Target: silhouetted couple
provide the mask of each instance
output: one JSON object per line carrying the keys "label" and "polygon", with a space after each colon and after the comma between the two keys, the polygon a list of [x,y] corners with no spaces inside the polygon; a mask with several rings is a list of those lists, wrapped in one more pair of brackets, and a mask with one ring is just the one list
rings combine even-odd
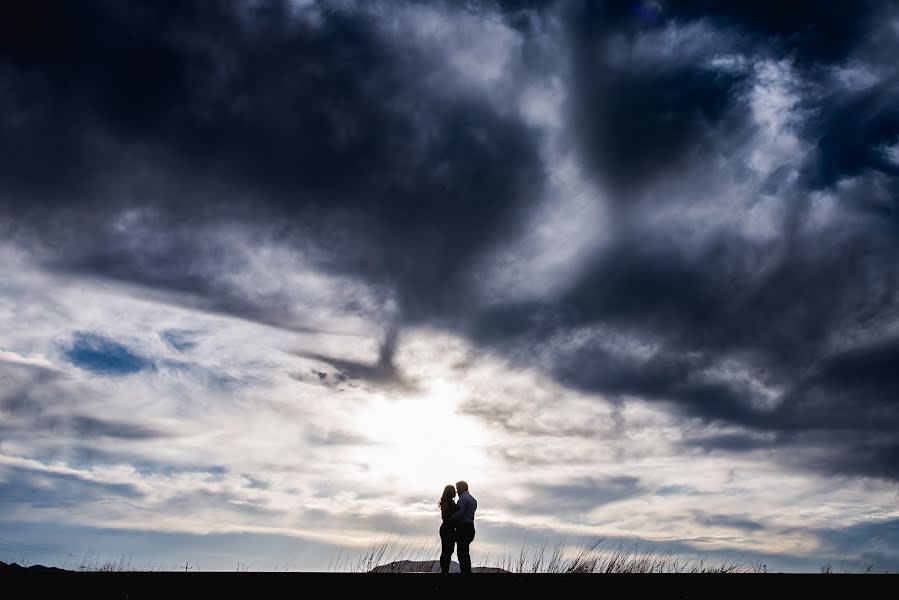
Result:
{"label": "silhouetted couple", "polygon": [[[440,559],[441,573],[448,573],[451,559],[456,544],[461,573],[471,573],[470,545],[475,536],[474,519],[478,501],[468,491],[468,484],[464,481],[458,481],[455,487],[447,485],[438,504],[441,510],[442,522],[439,530],[442,544],[442,549]],[[458,489],[459,497],[458,505],[454,500]]]}

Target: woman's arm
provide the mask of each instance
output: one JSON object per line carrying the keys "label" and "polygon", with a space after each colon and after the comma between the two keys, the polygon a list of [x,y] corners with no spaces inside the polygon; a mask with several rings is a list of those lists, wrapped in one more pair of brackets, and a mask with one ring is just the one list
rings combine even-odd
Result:
{"label": "woman's arm", "polygon": [[442,518],[445,522],[458,512],[458,506],[455,502],[451,502],[449,506],[441,509],[442,514]]}
{"label": "woman's arm", "polygon": [[464,498],[460,498],[460,500],[456,507],[455,511],[453,513],[447,520],[448,523],[455,524],[462,515],[462,505],[465,500]]}

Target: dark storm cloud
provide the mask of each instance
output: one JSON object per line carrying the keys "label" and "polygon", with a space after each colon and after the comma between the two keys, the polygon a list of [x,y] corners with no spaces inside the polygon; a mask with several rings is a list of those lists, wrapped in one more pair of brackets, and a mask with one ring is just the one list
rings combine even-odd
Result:
{"label": "dark storm cloud", "polygon": [[657,177],[678,170],[695,161],[710,158],[709,148],[725,133],[721,130],[736,128],[740,113],[734,112],[741,76],[713,70],[711,66],[660,51],[655,59],[635,57],[615,59],[610,48],[623,35],[634,34],[644,28],[644,21],[627,9],[630,3],[603,3],[583,2],[572,16],[574,112],[573,125],[593,174],[615,191],[613,198],[620,201],[630,200],[630,193],[652,183]]}
{"label": "dark storm cloud", "polygon": [[297,356],[325,363],[337,370],[337,374],[329,378],[327,373],[313,370],[320,382],[328,384],[334,382],[339,384],[349,380],[363,380],[369,383],[393,388],[410,390],[414,388],[414,384],[406,380],[398,370],[394,362],[394,358],[399,334],[398,324],[393,324],[388,329],[379,347],[378,358],[374,363],[367,363],[355,360],[343,359],[312,352],[297,352]]}
{"label": "dark storm cloud", "polygon": [[[896,340],[844,352],[817,361],[808,376],[800,378],[797,386],[784,394],[775,410],[748,410],[730,422],[741,422],[753,429],[744,433],[700,437],[690,440],[690,444],[709,450],[746,451],[778,450],[786,456],[802,456],[805,462],[817,469],[834,474],[849,473],[892,479],[899,478],[898,462],[899,452],[899,415],[895,401],[898,383],[895,366],[898,358]],[[728,396],[720,395],[715,401],[725,404]],[[710,409],[698,413],[715,416]]]}
{"label": "dark storm cloud", "polygon": [[[325,246],[321,267],[356,273],[397,286],[407,314],[429,313],[453,295],[449,291],[465,277],[464,265],[515,220],[539,178],[540,167],[529,132],[520,122],[500,114],[485,100],[451,84],[435,87],[426,80],[434,56],[419,56],[378,35],[362,11],[320,9],[316,19],[293,16],[287,2],[238,5],[200,2],[143,5],[46,3],[32,10],[8,9],[29,33],[7,38],[2,49],[3,78],[10,95],[3,125],[6,142],[3,155],[6,209],[18,217],[33,216],[50,237],[66,237],[67,253],[50,261],[62,266],[152,285],[224,297],[226,311],[253,312],[250,303],[220,292],[212,274],[197,270],[194,255],[203,253],[186,234],[192,225],[240,218]],[[133,248],[112,229],[111,219],[128,207],[150,208],[153,228],[165,233],[144,246]],[[73,238],[52,227],[66,217],[91,233]],[[154,183],[138,183],[142,172]]]}
{"label": "dark storm cloud", "polygon": [[[829,415],[833,429],[796,432],[768,431],[747,431],[739,433],[688,436],[684,443],[685,448],[698,449],[710,453],[747,453],[752,452],[773,453],[784,463],[798,468],[810,468],[830,476],[843,476],[847,474],[886,479],[899,479],[899,470],[896,465],[899,454],[899,443],[894,426],[888,424],[878,427],[872,424],[859,428],[850,424],[840,425],[837,413]],[[779,424],[773,416],[769,425],[776,428]]]}
{"label": "dark storm cloud", "polygon": [[[636,361],[600,339],[585,341],[556,366],[562,379],[581,387],[653,395],[666,393],[676,384],[685,385],[684,393],[689,395],[692,375],[711,364],[711,353],[750,351],[772,374],[808,366],[836,325],[862,324],[889,309],[895,299],[894,270],[888,262],[898,248],[886,235],[865,239],[861,235],[878,232],[875,222],[868,231],[832,231],[833,248],[802,244],[772,265],[762,266],[779,248],[770,249],[744,241],[721,237],[688,258],[676,244],[641,237],[637,231],[602,253],[563,297],[551,305],[511,305],[505,312],[496,306],[484,317],[492,322],[493,340],[514,339],[519,335],[537,332],[545,337],[565,327],[602,323],[637,331],[663,342]],[[813,293],[817,289],[840,290],[840,295]]]}
{"label": "dark storm cloud", "polygon": [[[788,425],[801,423],[809,425],[809,417],[801,418],[799,413],[807,410],[815,415],[811,423],[821,428],[830,429],[845,427],[899,428],[899,415],[892,410],[895,406],[895,399],[899,393],[899,373],[895,367],[899,362],[899,340],[890,340],[886,342],[849,350],[824,359],[818,364],[816,369],[786,401],[779,409],[782,414],[779,420]],[[847,400],[852,401],[853,411],[835,418],[841,404],[845,405]]]}
{"label": "dark storm cloud", "polygon": [[[605,181],[614,186],[620,195],[640,183],[649,183],[660,175],[677,170],[698,159],[709,159],[706,149],[722,134],[714,127],[724,120],[733,101],[739,78],[698,67],[662,64],[647,67],[628,65],[607,69],[595,77],[587,74],[581,80],[588,89],[578,95],[587,153],[600,168]],[[614,89],[616,93],[609,95],[609,89]]]}
{"label": "dark storm cloud", "polygon": [[[860,174],[870,170],[881,172],[894,177],[899,175],[899,165],[885,155],[884,148],[896,143],[899,138],[899,80],[894,74],[885,85],[876,86],[869,90],[834,93],[824,104],[818,117],[809,124],[810,134],[817,134],[818,159],[813,165],[809,175],[813,183],[822,186],[831,185],[842,177]],[[895,200],[890,208],[895,219]]]}
{"label": "dark storm cloud", "polygon": [[885,2],[865,1],[848,4],[841,3],[825,6],[813,0],[799,0],[777,7],[748,0],[688,0],[667,3],[633,0],[612,0],[601,2],[575,0],[567,4],[580,40],[618,35],[632,36],[639,32],[673,23],[683,23],[703,20],[728,33],[735,47],[746,43],[763,44],[773,53],[790,56],[802,62],[817,63],[831,63],[845,58],[862,43],[880,15]]}
{"label": "dark storm cloud", "polygon": [[793,56],[799,60],[818,63],[836,61],[844,58],[863,41],[882,5],[876,1],[824,4],[811,0],[800,0],[776,7],[749,0],[733,0],[726,2],[717,2],[713,0],[689,0],[685,2],[672,3],[676,18],[705,18],[723,26],[751,36],[770,46],[779,53]]}
{"label": "dark storm cloud", "polygon": [[583,518],[584,513],[603,505],[636,497],[643,494],[647,491],[639,479],[633,477],[620,476],[616,477],[584,477],[565,484],[533,484],[529,487],[533,493],[532,499],[515,504],[516,510],[526,514],[564,514],[570,518]]}
{"label": "dark storm cloud", "polygon": [[[712,158],[738,140],[747,125],[744,98],[746,72],[724,72],[713,69],[708,61],[715,56],[737,54],[754,60],[772,57],[789,59],[811,84],[866,45],[867,38],[889,28],[895,3],[864,2],[826,6],[806,0],[777,8],[753,1],[714,2],[701,0],[658,5],[648,2],[568,2],[574,69],[574,122],[578,138],[597,177],[615,190],[614,199],[632,201],[631,193],[654,183],[655,178]],[[822,90],[823,97],[802,100],[813,114],[804,133],[816,142],[818,156],[807,166],[812,184],[828,186],[844,176],[875,169],[897,175],[899,167],[883,156],[882,148],[899,138],[895,72],[872,89]],[[613,49],[647,32],[657,32],[671,25],[702,24],[708,28],[695,36],[718,34],[719,40],[707,39],[705,48],[693,49],[687,57],[662,47],[652,59],[636,54],[615,59]]]}
{"label": "dark storm cloud", "polygon": [[[574,283],[555,300],[491,306],[472,321],[471,336],[525,362],[541,364],[563,383],[613,399],[630,395],[669,402],[687,417],[745,427],[746,433],[714,438],[699,434],[687,444],[730,451],[782,450],[788,462],[828,472],[895,478],[897,407],[892,363],[895,340],[872,335],[897,312],[895,228],[897,169],[885,149],[898,139],[894,73],[875,60],[866,38],[889,38],[896,7],[869,3],[828,8],[802,2],[778,11],[753,3],[676,3],[649,19],[631,3],[568,3],[575,80],[572,86],[574,137],[593,176],[610,190],[618,221],[613,243],[587,263]],[[656,208],[637,201],[646,189],[711,166],[724,156],[740,179],[746,176],[739,151],[753,131],[748,95],[754,82],[751,70],[718,71],[712,68],[712,57],[738,55],[751,65],[768,60],[787,61],[805,119],[797,128],[801,141],[813,150],[799,163],[802,176],[792,185],[782,178],[767,180],[757,192],[779,194],[785,208],[780,237],[759,243],[724,228],[685,248],[681,239],[642,226]],[[654,54],[632,49],[640,36],[656,35],[671,27],[695,26],[690,48],[656,48]],[[816,231],[807,231],[812,192],[833,193],[841,218]],[[833,70],[857,66],[859,60],[879,75],[862,87],[832,82]],[[610,341],[604,333],[575,336],[579,341],[560,345],[559,341],[588,327],[613,332],[643,345],[637,353]],[[694,202],[689,196],[655,193],[653,203]],[[746,371],[711,375],[725,361]],[[853,349],[844,349],[843,339],[852,339]]]}
{"label": "dark storm cloud", "polygon": [[[808,458],[808,464],[826,471],[894,477],[899,409],[896,404],[896,340],[866,344],[840,353],[828,349],[834,331],[870,331],[869,323],[892,313],[896,304],[895,267],[896,245],[873,222],[865,232],[834,232],[832,247],[816,247],[806,240],[765,272],[754,267],[753,247],[742,246],[743,255],[732,240],[687,260],[676,247],[652,249],[631,243],[608,251],[554,306],[510,306],[503,328],[493,328],[491,342],[519,357],[529,347],[549,371],[567,385],[611,398],[632,395],[673,403],[682,414],[707,421],[739,424],[761,433],[725,440],[695,439],[696,446],[736,451],[780,447],[777,440],[791,440],[792,448]],[[595,325],[612,326],[646,339],[647,348],[634,355],[598,334],[561,349],[553,342],[555,334]],[[710,378],[707,373],[717,362],[732,355],[778,390],[776,408],[767,408],[758,391],[738,376]],[[838,433],[821,443],[798,434],[815,431]],[[491,422],[501,420],[499,415],[490,415]]]}

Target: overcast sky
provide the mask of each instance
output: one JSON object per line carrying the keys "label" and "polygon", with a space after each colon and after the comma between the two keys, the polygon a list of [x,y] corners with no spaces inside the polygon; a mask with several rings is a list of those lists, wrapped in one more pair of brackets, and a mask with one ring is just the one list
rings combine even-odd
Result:
{"label": "overcast sky", "polygon": [[816,570],[827,561],[899,571],[899,18],[895,2],[789,2],[775,12],[759,2],[437,1],[58,2],[33,0],[0,8],[0,560],[56,565],[89,552],[166,565],[189,561],[202,569],[318,569],[389,534],[436,549],[442,486],[466,478],[478,503],[475,565],[534,541],[601,537],[713,560],[760,560],[771,569]]}

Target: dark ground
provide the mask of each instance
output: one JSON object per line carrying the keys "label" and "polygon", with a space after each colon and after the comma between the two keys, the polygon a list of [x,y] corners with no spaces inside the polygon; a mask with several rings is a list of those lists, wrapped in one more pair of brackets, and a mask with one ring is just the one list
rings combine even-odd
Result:
{"label": "dark ground", "polygon": [[63,571],[4,570],[0,571],[0,587],[3,598],[59,598],[82,597],[124,600],[190,598],[295,598],[310,597],[367,599],[372,597],[399,598],[454,598],[461,600],[471,598],[616,598],[652,597],[668,600],[687,598],[762,598],[767,600],[787,594],[800,598],[857,598],[892,597],[899,583],[898,575],[739,574],[636,574],[632,575],[486,574],[469,575],[409,574],[277,573],[83,573]]}

